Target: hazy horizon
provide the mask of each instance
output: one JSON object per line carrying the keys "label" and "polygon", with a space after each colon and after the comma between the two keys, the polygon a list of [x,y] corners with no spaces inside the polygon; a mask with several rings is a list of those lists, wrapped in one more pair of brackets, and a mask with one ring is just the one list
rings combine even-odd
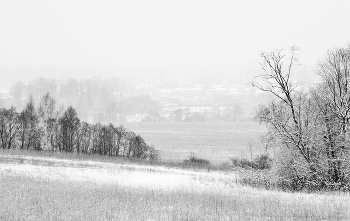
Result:
{"label": "hazy horizon", "polygon": [[304,75],[313,78],[317,62],[325,56],[328,49],[346,46],[349,42],[350,30],[340,24],[347,24],[350,19],[347,14],[350,3],[346,1],[339,1],[337,5],[332,1],[295,1],[291,2],[273,1],[249,1],[245,2],[223,1],[133,1],[122,2],[106,1],[101,2],[87,1],[63,1],[55,2],[40,0],[33,1],[1,1],[0,6],[0,20],[5,22],[0,23],[1,34],[0,39],[0,74],[3,78],[2,82],[12,83],[18,80],[32,79],[34,77],[74,77],[81,78],[95,76],[108,77],[120,74],[125,75],[136,73],[143,76],[148,75],[198,75],[237,76],[253,76],[261,71],[259,64],[261,51],[268,51],[278,48],[288,49],[292,44],[300,47],[300,61],[303,65],[299,72],[300,77]]}

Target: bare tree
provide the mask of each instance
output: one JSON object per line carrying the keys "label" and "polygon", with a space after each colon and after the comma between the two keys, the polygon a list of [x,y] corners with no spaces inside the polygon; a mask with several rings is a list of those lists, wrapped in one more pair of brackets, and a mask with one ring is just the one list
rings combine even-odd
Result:
{"label": "bare tree", "polygon": [[92,131],[91,127],[88,123],[84,122],[82,122],[80,129],[78,133],[78,144],[80,148],[80,152],[84,153],[85,154],[89,153],[91,147]]}
{"label": "bare tree", "polygon": [[3,149],[8,149],[15,148],[15,144],[17,136],[21,127],[21,122],[19,119],[19,115],[14,107],[13,107],[9,109],[3,109],[5,108],[0,109],[0,139],[1,145]]}
{"label": "bare tree", "polygon": [[257,118],[268,125],[273,134],[277,139],[279,143],[285,149],[283,154],[289,157],[280,163],[291,170],[291,175],[288,177],[293,177],[291,185],[295,188],[301,188],[315,181],[318,184],[323,183],[322,176],[323,171],[318,163],[317,144],[314,134],[318,115],[314,114],[315,101],[306,93],[296,90],[297,85],[293,85],[292,80],[292,72],[294,67],[298,64],[297,54],[298,48],[292,47],[289,52],[289,56],[282,50],[277,50],[270,53],[261,53],[262,61],[261,65],[264,71],[252,84],[259,89],[271,93],[278,101],[273,101],[267,106],[262,106],[257,114]]}
{"label": "bare tree", "polygon": [[80,127],[80,121],[74,108],[70,107],[64,112],[64,113],[62,117],[59,120],[62,136],[62,149],[63,151],[72,152],[76,149],[79,153],[80,151],[79,147],[81,146],[77,145],[78,139],[78,131]]}
{"label": "bare tree", "polygon": [[125,138],[126,134],[126,130],[124,126],[123,128],[123,125],[120,125],[120,126],[116,128],[115,132],[117,137],[116,140],[116,151],[115,155],[118,156],[119,156],[120,150],[122,143],[122,142]]}
{"label": "bare tree", "polygon": [[47,149],[52,149],[51,143],[54,131],[53,130],[55,127],[55,123],[57,123],[58,114],[55,110],[56,106],[56,101],[48,92],[46,95],[42,97],[38,110],[39,124],[42,131],[43,136],[42,137],[42,148]]}
{"label": "bare tree", "polygon": [[349,132],[348,130],[350,122],[350,45],[346,48],[338,48],[328,51],[326,58],[319,65],[317,73],[322,77],[323,81],[314,97],[317,100],[318,108],[323,117],[323,128],[325,150],[328,161],[327,160],[329,178],[333,186],[336,185],[344,186],[349,179],[349,147],[350,141],[348,136]]}
{"label": "bare tree", "polygon": [[278,98],[278,102],[272,102],[267,106],[262,106],[256,117],[261,121],[267,123],[273,135],[285,150],[284,155],[289,155],[282,163],[283,177],[292,181],[294,188],[302,188],[306,186],[313,188],[347,189],[350,181],[349,146],[350,142],[348,129],[350,122],[350,94],[349,90],[350,52],[350,47],[343,49],[335,49],[328,52],[326,59],[319,64],[318,74],[322,77],[323,82],[306,93],[295,90],[295,86],[290,83],[292,67],[296,64],[295,49],[291,48],[291,55],[289,59],[279,51],[262,55],[265,73],[259,76],[263,84],[255,83],[253,85],[264,91],[269,92]]}
{"label": "bare tree", "polygon": [[33,98],[30,95],[30,98],[24,110],[20,113],[19,118],[21,122],[20,139],[20,148],[23,149],[27,149],[32,148],[37,149],[39,145],[38,140],[40,136],[40,133],[38,127],[38,118],[34,104]]}

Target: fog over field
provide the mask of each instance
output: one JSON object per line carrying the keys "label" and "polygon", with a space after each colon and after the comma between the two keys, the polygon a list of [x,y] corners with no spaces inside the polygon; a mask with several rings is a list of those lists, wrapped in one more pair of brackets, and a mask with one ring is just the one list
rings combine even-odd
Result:
{"label": "fog over field", "polygon": [[[341,13],[346,7],[338,7],[327,1],[319,2],[314,1],[286,3],[270,0],[266,2],[238,3],[227,1],[214,2],[210,1],[181,1],[173,2],[153,1],[149,3],[141,1],[120,2],[106,1],[102,4],[91,1],[63,1],[56,3],[37,0],[36,1],[15,3],[11,1],[1,2],[0,19],[8,22],[0,24],[3,33],[0,37],[0,105],[6,107],[15,106],[21,110],[31,94],[37,102],[44,93],[49,92],[58,100],[60,105],[84,108],[82,104],[63,96],[60,89],[74,78],[76,84],[98,77],[105,80],[118,79],[118,83],[112,83],[108,86],[99,84],[119,97],[101,104],[91,104],[97,109],[105,109],[113,102],[118,103],[123,96],[148,95],[160,104],[162,111],[157,110],[156,115],[167,116],[172,111],[188,109],[201,114],[189,117],[181,116],[182,120],[191,121],[199,121],[206,109],[212,110],[215,105],[224,112],[238,106],[245,112],[236,120],[251,121],[259,104],[268,100],[268,95],[257,94],[258,90],[249,84],[256,76],[262,73],[260,56],[261,52],[276,49],[287,49],[292,45],[300,48],[298,55],[300,66],[295,69],[292,80],[303,88],[314,84],[320,80],[314,72],[327,49],[347,44],[348,30],[333,24],[342,23],[347,20],[346,13]],[[78,114],[83,120],[92,122],[105,121],[98,113],[105,114],[106,110],[78,110]],[[35,92],[25,87],[31,85],[38,90],[43,87],[33,82],[41,78],[56,81],[53,89],[41,89],[36,98]],[[224,117],[229,114],[216,112],[209,116],[210,121],[233,121]],[[87,90],[85,86],[78,89],[72,84],[68,91],[80,90],[78,94],[71,94],[73,99],[84,99],[81,94]],[[137,111],[144,118],[152,109]],[[336,12],[338,16],[332,16],[332,21],[323,15]],[[135,116],[124,117],[126,121],[137,121]],[[25,85],[14,85],[20,81]]]}
{"label": "fog over field", "polygon": [[265,126],[255,122],[240,122],[222,123],[218,122],[214,123],[177,123],[173,123],[124,123],[126,127],[131,129],[139,134],[159,149],[164,160],[177,161],[181,161],[193,153],[199,157],[207,159],[216,164],[228,162],[234,157],[243,158],[250,158],[253,152],[253,159],[260,154],[268,152],[273,155],[275,150],[271,149],[266,149],[266,147],[261,141],[262,137],[267,131]]}

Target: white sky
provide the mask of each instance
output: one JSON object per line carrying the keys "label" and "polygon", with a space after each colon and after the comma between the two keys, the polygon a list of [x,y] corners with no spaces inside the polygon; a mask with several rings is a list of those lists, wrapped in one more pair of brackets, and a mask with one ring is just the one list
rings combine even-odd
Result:
{"label": "white sky", "polygon": [[337,46],[346,46],[350,41],[350,1],[295,0],[291,1],[273,0],[228,1],[184,0],[160,1],[142,0],[107,1],[73,0],[0,0],[0,65],[93,65],[155,67],[174,66],[217,66],[224,65],[237,67],[242,70],[248,70],[250,66],[258,65],[260,51],[297,45],[301,48],[301,62],[312,69],[314,64],[325,55],[327,49]]}

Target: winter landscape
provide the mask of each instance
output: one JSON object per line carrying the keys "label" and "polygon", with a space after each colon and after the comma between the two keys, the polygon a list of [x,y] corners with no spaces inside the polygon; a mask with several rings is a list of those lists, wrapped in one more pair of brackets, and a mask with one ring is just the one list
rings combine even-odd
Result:
{"label": "winter landscape", "polygon": [[0,1],[0,25],[0,220],[189,220],[350,220],[350,56],[348,2],[316,1],[251,1],[247,2],[194,0],[188,1],[98,1],[64,0],[55,2],[42,0],[24,1]]}

